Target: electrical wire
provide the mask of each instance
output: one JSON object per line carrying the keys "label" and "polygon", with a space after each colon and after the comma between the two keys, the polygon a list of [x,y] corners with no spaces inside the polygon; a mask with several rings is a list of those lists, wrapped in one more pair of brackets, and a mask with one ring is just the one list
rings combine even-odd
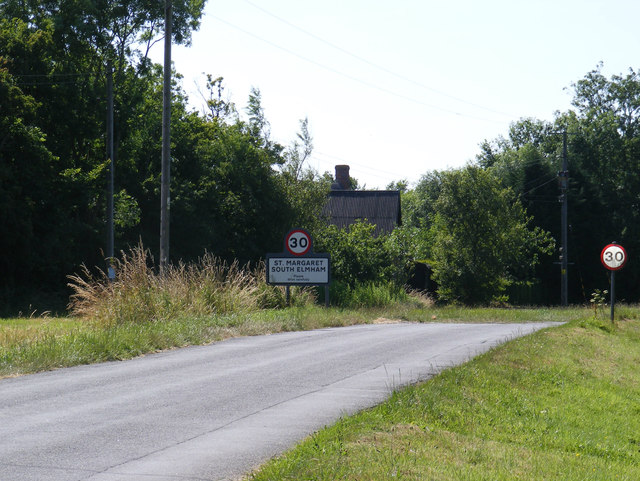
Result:
{"label": "electrical wire", "polygon": [[[329,168],[333,168],[336,161],[353,166],[358,167],[359,170],[367,171],[368,175],[388,181],[390,177],[397,175],[397,172],[395,173],[378,169],[356,162],[332,155],[321,152],[314,152],[311,157],[311,158],[329,166]],[[325,157],[332,160],[324,159],[321,157]]]}
{"label": "electrical wire", "polygon": [[552,182],[556,181],[558,179],[555,177],[543,183],[531,189],[530,189],[524,193],[523,194],[523,195],[527,195],[530,194],[536,190],[549,184]]}
{"label": "electrical wire", "polygon": [[85,83],[73,81],[54,81],[50,82],[34,81],[29,82],[28,80],[23,82],[15,82],[16,85],[21,86],[42,86],[65,85],[85,85]]}
{"label": "electrical wire", "polygon": [[[84,85],[84,81],[88,78],[96,74],[93,72],[86,72],[82,73],[59,73],[37,74],[27,74],[9,73],[15,80],[15,85],[22,86],[41,86],[64,85]],[[61,80],[56,80],[57,77]]]}
{"label": "electrical wire", "polygon": [[468,105],[484,110],[511,118],[517,117],[515,115],[503,112],[478,104],[466,100],[452,95],[419,82],[404,75],[400,74],[351,52],[288,21],[272,13],[248,0],[243,0],[248,4],[267,15],[283,23],[320,42],[325,44],[338,51],[359,61],[406,82],[413,84],[424,89]]}
{"label": "electrical wire", "polygon": [[90,76],[95,74],[93,73],[73,73],[75,74],[67,73],[60,73],[38,74],[13,74],[12,72],[11,76],[15,78],[22,77],[44,77],[48,78],[53,77],[69,77]]}
{"label": "electrical wire", "polygon": [[[529,185],[534,184],[543,179],[547,179],[548,181],[550,174],[553,178],[550,180],[554,180],[558,177],[557,176],[547,173],[541,176],[531,180],[528,181],[524,184],[525,190]],[[538,187],[533,188],[537,190]],[[542,185],[546,185],[546,182],[545,184]]]}
{"label": "electrical wire", "polygon": [[401,94],[338,70],[297,53],[289,49],[257,35],[217,16],[210,17],[228,26],[260,41],[280,50],[330,72],[366,86],[413,103],[454,115],[485,122],[489,122],[499,124],[504,124],[504,121],[495,120],[463,113],[453,110],[425,102],[418,99]]}

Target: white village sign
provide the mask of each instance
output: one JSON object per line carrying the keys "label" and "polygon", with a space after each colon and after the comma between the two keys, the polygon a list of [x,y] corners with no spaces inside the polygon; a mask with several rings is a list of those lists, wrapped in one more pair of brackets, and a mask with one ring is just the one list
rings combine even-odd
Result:
{"label": "white village sign", "polygon": [[309,233],[301,229],[295,229],[286,234],[284,244],[285,250],[281,253],[266,255],[267,283],[277,285],[328,285],[330,281],[330,254],[313,253],[312,244],[312,239]]}

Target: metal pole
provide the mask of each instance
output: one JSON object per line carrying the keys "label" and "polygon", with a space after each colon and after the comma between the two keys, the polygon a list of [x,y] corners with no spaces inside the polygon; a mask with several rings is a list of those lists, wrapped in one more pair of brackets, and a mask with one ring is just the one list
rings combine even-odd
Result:
{"label": "metal pole", "polygon": [[161,215],[160,238],[160,269],[162,273],[168,265],[169,257],[169,230],[170,208],[170,127],[171,105],[171,46],[172,24],[172,4],[171,0],[165,0],[165,28],[164,51],[164,72],[163,95],[162,136],[162,156],[161,179]]}
{"label": "metal pole", "polygon": [[567,143],[567,130],[563,131],[563,159],[561,177],[561,195],[562,199],[561,218],[561,239],[562,245],[561,268],[561,306],[568,306],[568,201],[567,197],[568,181],[568,166]]}
{"label": "metal pole", "polygon": [[107,150],[106,154],[110,162],[108,181],[107,210],[108,233],[107,244],[107,257],[109,260],[109,267],[114,256],[114,173],[115,169],[114,154],[114,122],[113,118],[114,106],[113,81],[113,67],[109,59],[106,66],[107,88]]}
{"label": "metal pole", "polygon": [[610,314],[610,319],[612,323],[614,320],[614,315],[615,293],[615,272],[613,269],[611,272],[611,277],[610,294],[611,296],[610,301],[611,305]]}

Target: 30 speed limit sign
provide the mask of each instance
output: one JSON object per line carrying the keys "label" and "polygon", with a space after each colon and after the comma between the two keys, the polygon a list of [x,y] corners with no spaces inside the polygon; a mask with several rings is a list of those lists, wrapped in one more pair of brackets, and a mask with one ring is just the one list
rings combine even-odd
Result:
{"label": "30 speed limit sign", "polygon": [[285,239],[285,245],[288,252],[295,256],[304,256],[311,250],[311,237],[309,233],[300,229],[289,231]]}
{"label": "30 speed limit sign", "polygon": [[625,264],[627,260],[627,254],[625,250],[621,245],[615,244],[610,244],[605,246],[601,253],[601,261],[604,266],[608,269],[613,271],[621,269]]}

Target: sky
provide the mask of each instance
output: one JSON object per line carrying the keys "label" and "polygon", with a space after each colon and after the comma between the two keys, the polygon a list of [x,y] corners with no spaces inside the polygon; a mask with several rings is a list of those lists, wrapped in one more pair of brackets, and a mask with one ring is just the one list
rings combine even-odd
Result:
{"label": "sky", "polygon": [[[333,172],[336,164],[350,164],[350,173],[364,188],[383,189],[392,181],[407,180],[412,187],[427,172],[461,167],[474,160],[483,141],[508,135],[509,124],[526,117],[552,121],[555,112],[571,110],[572,85],[603,62],[602,73],[608,77],[639,69],[640,36],[637,24],[640,13],[638,0],[323,0],[208,0],[199,30],[193,33],[191,46],[172,46],[172,59],[193,108],[202,111],[205,74],[223,77],[224,94],[244,117],[251,88],[259,88],[272,139],[287,147],[295,140],[302,119],[307,118],[315,149],[306,164],[320,173]],[[150,53],[155,62],[162,63],[163,47],[160,41]]]}

